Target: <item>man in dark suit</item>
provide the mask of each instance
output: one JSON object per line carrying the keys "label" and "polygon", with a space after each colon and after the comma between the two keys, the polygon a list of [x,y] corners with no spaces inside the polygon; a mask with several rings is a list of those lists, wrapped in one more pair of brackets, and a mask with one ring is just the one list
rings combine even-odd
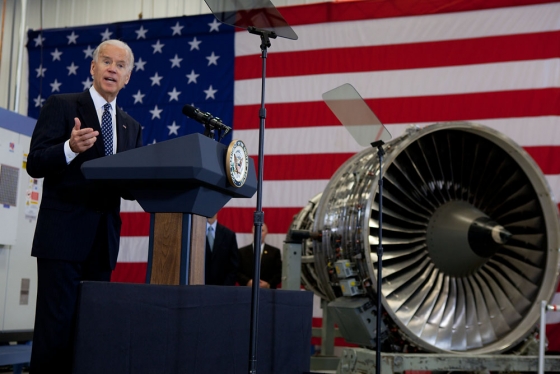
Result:
{"label": "man in dark suit", "polygon": [[217,214],[212,217],[207,219],[207,234],[206,247],[205,270],[205,285],[235,285],[236,281],[236,275],[239,264],[239,252],[235,232],[217,222]]}
{"label": "man in dark suit", "polygon": [[[281,254],[278,248],[265,244],[265,239],[268,232],[267,226],[263,223],[262,227],[261,242],[261,254],[260,285],[261,288],[267,288],[276,289],[281,280],[282,266]],[[252,286],[254,271],[254,252],[253,244],[243,247],[239,251],[241,260],[239,270],[237,274],[237,280],[240,285]],[[253,227],[253,235],[254,233],[254,225]]]}
{"label": "man in dark suit", "polygon": [[44,178],[43,195],[32,247],[32,255],[37,257],[38,285],[35,325],[30,369],[32,373],[70,373],[72,369],[73,343],[80,281],[109,281],[117,260],[120,236],[120,201],[122,194],[115,188],[103,187],[85,179],[80,170],[81,165],[89,160],[142,146],[141,125],[117,107],[116,98],[119,91],[129,80],[134,63],[133,53],[126,44],[117,40],[109,40],[100,44],[94,52],[90,70],[93,80],[93,87],[81,93],[54,95],[48,99],[42,109],[32,136],[27,165],[28,174],[35,178]]}

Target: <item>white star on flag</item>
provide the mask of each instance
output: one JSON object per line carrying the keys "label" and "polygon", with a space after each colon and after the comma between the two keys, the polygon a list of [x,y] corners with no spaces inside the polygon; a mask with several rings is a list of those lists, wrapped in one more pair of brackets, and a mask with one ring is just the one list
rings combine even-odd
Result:
{"label": "white star on flag", "polygon": [[51,92],[60,92],[60,87],[62,83],[58,82],[58,81],[56,78],[55,81],[52,83],[50,83],[51,88]]}
{"label": "white star on flag", "polygon": [[37,76],[35,77],[44,77],[44,74],[47,69],[42,67],[42,65],[40,65],[39,68],[35,69],[37,73]]}
{"label": "white star on flag", "polygon": [[41,98],[41,96],[40,94],[37,98],[33,99],[35,103],[35,107],[39,107],[42,106],[42,105],[45,100],[46,99]]}
{"label": "white star on flag", "polygon": [[206,93],[206,100],[210,98],[215,99],[215,97],[214,95],[218,90],[213,89],[212,85],[210,85],[209,89],[203,91]]}
{"label": "white star on flag", "polygon": [[180,69],[180,63],[183,59],[178,57],[178,56],[179,55],[175,54],[174,58],[169,60],[172,62],[171,68],[175,67],[179,67]]}
{"label": "white star on flag", "polygon": [[177,91],[175,87],[174,87],[172,91],[168,92],[168,95],[170,95],[170,97],[169,101],[175,100],[178,101],[178,96],[182,93],[179,91]]}
{"label": "white star on flag", "polygon": [[83,51],[85,55],[84,59],[85,58],[93,58],[93,54],[94,50],[89,44],[87,48],[88,49],[83,50]]}
{"label": "white star on flag", "polygon": [[60,51],[58,51],[58,48],[56,48],[54,52],[51,52],[51,54],[53,57],[52,61],[59,60],[57,61],[61,61],[61,60],[60,56],[64,53]]}
{"label": "white star on flag", "polygon": [[211,55],[212,56],[207,56],[206,59],[208,59],[208,66],[213,65],[217,65],[217,59],[221,57],[220,56],[216,56],[214,52],[214,50]]}
{"label": "white star on flag", "polygon": [[161,86],[160,82],[163,77],[158,75],[158,72],[156,72],[154,76],[149,78],[152,80],[152,86],[157,84],[157,85]]}
{"label": "white star on flag", "polygon": [[144,29],[142,24],[142,27],[141,25],[140,29],[134,31],[137,33],[137,39],[141,39],[140,38],[146,39],[146,34],[149,30],[148,29]]}
{"label": "white star on flag", "polygon": [[162,49],[164,45],[165,44],[161,44],[159,39],[158,39],[156,44],[153,44],[152,46],[154,49],[153,54],[155,54],[157,52],[162,53]]}
{"label": "white star on flag", "polygon": [[157,117],[157,118],[161,119],[160,114],[160,113],[164,111],[162,109],[158,109],[158,108],[157,104],[154,109],[149,111],[152,115],[152,120]]}
{"label": "white star on flag", "polygon": [[91,87],[92,83],[93,83],[91,79],[90,78],[89,76],[86,80],[81,82],[83,85],[83,89],[85,90]]}
{"label": "white star on flag", "polygon": [[210,32],[214,31],[219,32],[219,26],[222,24],[215,18],[214,18],[213,22],[208,24],[210,27]]}
{"label": "white star on flag", "polygon": [[79,66],[74,64],[74,62],[72,62],[71,65],[66,67],[69,70],[68,75],[77,75],[77,70],[79,67]]}
{"label": "white star on flag", "polygon": [[171,28],[173,31],[172,37],[173,36],[177,34],[178,35],[182,35],[181,32],[181,31],[184,27],[179,24],[179,22],[177,22],[176,25],[171,27]]}
{"label": "white star on flag", "polygon": [[107,27],[106,29],[103,33],[99,34],[102,36],[102,41],[108,40],[111,39],[112,31],[111,33]]}
{"label": "white star on flag", "polygon": [[167,126],[169,130],[169,134],[167,135],[173,135],[171,134],[178,135],[178,129],[180,129],[180,126],[177,126],[175,121],[174,120],[171,126]]}
{"label": "white star on flag", "polygon": [[141,57],[134,63],[134,64],[136,68],[135,71],[144,70],[145,70],[144,67],[146,65],[147,61],[143,61]]}
{"label": "white star on flag", "polygon": [[142,98],[147,95],[144,94],[143,95],[139,89],[137,93],[138,94],[132,95],[134,99],[134,104],[138,103],[143,103]]}
{"label": "white star on flag", "polygon": [[41,43],[46,40],[45,39],[40,33],[36,38],[32,39],[35,41],[35,47],[40,46],[44,45]]}
{"label": "white star on flag", "polygon": [[188,84],[190,84],[192,82],[197,83],[197,79],[200,74],[196,74],[194,70],[192,70],[191,73],[186,75],[186,76],[188,79],[187,85]]}
{"label": "white star on flag", "polygon": [[200,50],[199,46],[201,43],[201,41],[197,40],[196,35],[191,42],[190,40],[188,43],[191,46],[190,51],[192,51],[194,49]]}
{"label": "white star on flag", "polygon": [[71,34],[66,36],[68,39],[68,45],[73,44],[77,44],[77,38],[80,36],[76,34],[75,33],[73,30]]}

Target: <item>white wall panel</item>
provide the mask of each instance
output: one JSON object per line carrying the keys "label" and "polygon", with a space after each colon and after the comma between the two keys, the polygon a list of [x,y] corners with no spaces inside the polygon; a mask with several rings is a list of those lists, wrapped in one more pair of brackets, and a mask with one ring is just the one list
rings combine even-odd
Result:
{"label": "white wall panel", "polygon": [[[9,98],[11,98],[10,106],[9,110],[13,108],[16,79],[16,74],[15,67],[17,63],[17,50],[19,42],[19,20],[20,16],[16,8],[21,8],[18,1],[8,1],[6,5],[4,21],[4,28],[2,44],[2,57],[0,63],[0,107],[8,108]],[[0,3],[0,14],[2,11],[2,6]]]}

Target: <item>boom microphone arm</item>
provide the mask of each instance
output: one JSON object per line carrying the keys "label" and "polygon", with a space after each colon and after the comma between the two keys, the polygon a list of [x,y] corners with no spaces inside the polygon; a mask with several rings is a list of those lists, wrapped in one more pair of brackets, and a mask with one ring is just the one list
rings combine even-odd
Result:
{"label": "boom microphone arm", "polygon": [[191,118],[204,125],[205,127],[205,131],[204,135],[213,138],[212,130],[217,129],[221,134],[219,141],[220,141],[231,131],[231,127],[226,125],[217,117],[212,116],[209,112],[202,112],[197,108],[191,105],[187,104],[182,108],[182,113]]}

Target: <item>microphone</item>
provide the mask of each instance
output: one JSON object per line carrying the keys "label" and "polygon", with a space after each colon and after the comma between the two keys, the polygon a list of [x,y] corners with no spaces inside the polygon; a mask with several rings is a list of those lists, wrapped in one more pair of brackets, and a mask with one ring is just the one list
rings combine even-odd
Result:
{"label": "microphone", "polygon": [[232,128],[226,125],[218,118],[211,115],[210,113],[201,111],[197,108],[191,105],[187,104],[182,108],[182,113],[187,116],[206,126],[207,130],[214,129],[223,130],[224,132],[220,139],[221,140]]}

